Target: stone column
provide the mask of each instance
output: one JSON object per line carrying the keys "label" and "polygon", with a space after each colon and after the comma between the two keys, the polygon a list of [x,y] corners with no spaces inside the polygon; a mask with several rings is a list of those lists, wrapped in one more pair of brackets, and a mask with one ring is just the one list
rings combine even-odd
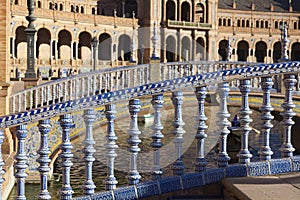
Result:
{"label": "stone column", "polygon": [[270,102],[270,90],[272,89],[273,83],[272,78],[270,77],[262,77],[261,80],[261,85],[263,92],[263,103],[261,107],[260,108],[261,113],[262,111],[261,118],[263,122],[261,126],[262,134],[262,145],[259,152],[260,158],[262,160],[270,160],[273,153],[269,145],[270,143],[270,133],[271,129],[273,126],[270,121],[274,119],[274,118],[270,111],[274,110]]}
{"label": "stone column", "polygon": [[107,176],[105,180],[106,190],[112,190],[116,189],[116,186],[118,182],[115,177],[114,174],[114,161],[117,155],[115,150],[119,147],[118,146],[115,141],[117,140],[117,137],[114,130],[114,126],[115,112],[116,114],[115,108],[115,104],[107,104],[109,105],[105,105],[105,115],[107,119],[108,124],[107,127],[107,133],[106,140],[107,138],[106,151],[107,151],[106,155],[108,159],[107,163],[108,165],[108,171]]}
{"label": "stone column", "polygon": [[230,158],[227,153],[227,135],[231,132],[228,130],[228,126],[230,126],[230,121],[229,123],[228,119],[230,115],[227,109],[227,103],[228,93],[230,89],[229,88],[228,82],[223,82],[218,84],[218,93],[220,97],[220,110],[218,113],[218,117],[219,119],[217,124],[218,124],[220,131],[220,151],[217,159],[219,168],[220,167],[226,167],[228,166],[228,162]]}
{"label": "stone column", "polygon": [[172,124],[174,128],[172,131],[172,133],[175,137],[173,141],[175,145],[175,149],[176,161],[174,162],[172,167],[173,171],[173,175],[183,175],[185,169],[184,164],[182,160],[182,151],[183,135],[185,132],[183,128],[185,124],[182,119],[182,107],[184,96],[183,98],[183,93],[180,91],[174,91],[176,92],[172,92],[172,96],[171,99],[173,103],[175,111],[174,115],[174,119]]}
{"label": "stone column", "polygon": [[15,132],[15,133],[18,140],[17,152],[15,157],[16,163],[14,166],[15,170],[15,177],[17,180],[17,193],[16,200],[26,200],[25,191],[25,179],[27,176],[26,170],[28,166],[27,164],[27,160],[28,158],[26,154],[25,147],[25,140],[27,136],[28,131],[27,128],[27,124],[23,124],[18,126]]}
{"label": "stone column", "polygon": [[291,142],[291,132],[292,126],[296,123],[291,119],[296,115],[292,108],[295,108],[295,104],[293,104],[292,95],[293,88],[295,87],[296,82],[295,75],[293,74],[285,74],[284,76],[285,96],[285,100],[282,106],[284,110],[280,115],[284,118],[283,119],[281,123],[284,127],[283,139],[283,143],[280,149],[282,158],[283,157],[292,157],[295,150],[292,145]]}
{"label": "stone column", "polygon": [[48,143],[48,136],[51,129],[50,119],[46,119],[44,120],[40,120],[38,125],[40,133],[40,147],[38,151],[39,155],[40,155],[37,161],[40,165],[38,169],[40,173],[40,191],[38,195],[38,199],[40,200],[51,199],[51,196],[48,190],[48,177],[50,169],[49,164],[51,161],[50,157],[49,159],[49,155],[51,152]]}
{"label": "stone column", "polygon": [[249,107],[248,96],[251,89],[251,83],[250,79],[240,80],[240,84],[239,88],[241,92],[242,96],[242,105],[241,109],[239,113],[240,117],[241,129],[242,134],[241,141],[241,148],[237,156],[239,157],[239,163],[241,164],[245,164],[249,163],[252,156],[249,150],[248,149],[248,136],[249,132],[253,129],[248,125],[252,122],[252,120],[249,116],[253,113],[252,112]]}
{"label": "stone column", "polygon": [[83,142],[84,146],[83,151],[84,155],[83,159],[85,163],[85,180],[83,186],[83,190],[85,195],[91,195],[93,194],[96,187],[93,181],[92,177],[92,173],[93,163],[95,159],[93,155],[96,151],[94,147],[95,142],[93,136],[93,123],[95,120],[95,114],[93,109],[86,109],[88,110],[84,110],[84,120],[86,127],[86,131],[85,138]]}
{"label": "stone column", "polygon": [[161,140],[164,137],[161,131],[163,128],[160,118],[161,118],[161,112],[160,112],[163,106],[163,102],[164,102],[163,98],[163,94],[158,94],[160,95],[154,95],[152,96],[152,100],[151,102],[155,111],[154,116],[154,120],[153,124],[151,128],[153,130],[152,139],[153,140],[151,144],[152,147],[154,152],[154,164],[152,172],[152,179],[160,179],[163,172],[160,165],[160,149],[163,145]]}
{"label": "stone column", "polygon": [[138,184],[141,177],[137,169],[137,156],[140,149],[137,145],[142,141],[138,138],[141,133],[138,128],[137,117],[141,107],[140,104],[140,100],[138,99],[134,99],[129,101],[129,110],[131,117],[130,127],[128,131],[128,133],[129,137],[127,141],[130,145],[129,150],[131,152],[130,165],[130,171],[127,177],[129,186],[130,185],[134,185]]}
{"label": "stone column", "polygon": [[61,152],[59,156],[62,160],[61,164],[62,170],[63,181],[62,184],[60,191],[61,200],[68,200],[72,199],[73,190],[72,189],[70,182],[70,170],[73,165],[72,161],[71,160],[73,157],[71,150],[73,147],[70,141],[70,129],[74,127],[71,115],[70,114],[66,114],[59,117],[61,118],[59,119],[62,130],[62,142],[60,146]]}
{"label": "stone column", "polygon": [[206,86],[202,86],[200,87],[196,87],[195,93],[198,101],[198,117],[195,119],[198,121],[197,132],[195,138],[196,140],[197,138],[197,146],[196,150],[197,156],[195,162],[195,171],[197,172],[204,171],[206,167],[207,163],[205,156],[204,148],[205,146],[205,137],[206,139],[207,135],[205,132],[208,127],[205,122],[206,122],[207,118],[205,114],[205,112],[204,105],[207,92],[206,90],[207,90]]}

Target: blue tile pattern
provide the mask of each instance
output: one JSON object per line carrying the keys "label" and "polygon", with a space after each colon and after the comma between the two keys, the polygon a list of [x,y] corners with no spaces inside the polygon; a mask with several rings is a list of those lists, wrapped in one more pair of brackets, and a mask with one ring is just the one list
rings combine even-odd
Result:
{"label": "blue tile pattern", "polygon": [[197,187],[204,185],[203,178],[203,173],[188,173],[190,174],[186,174],[182,176],[182,180],[183,188],[186,189],[190,188]]}
{"label": "blue tile pattern", "polygon": [[113,196],[112,191],[105,191],[107,192],[102,192],[96,193],[90,197],[91,199],[92,200],[112,200],[113,198]]}
{"label": "blue tile pattern", "polygon": [[219,169],[214,169],[203,172],[204,174],[204,184],[208,184],[215,183],[221,181],[221,179],[225,177],[225,169],[223,168],[217,168]]}
{"label": "blue tile pattern", "polygon": [[233,164],[235,165],[230,165],[226,168],[225,169],[225,176],[228,177],[240,177],[247,176],[247,169],[246,165],[242,164]]}
{"label": "blue tile pattern", "polygon": [[161,193],[166,193],[174,191],[177,191],[182,189],[180,178],[179,176],[174,176],[176,177],[168,177],[164,179],[159,180],[160,187],[161,191]]}
{"label": "blue tile pattern", "polygon": [[72,198],[74,200],[91,200],[90,196],[84,196],[80,197]]}
{"label": "blue tile pattern", "polygon": [[140,198],[152,196],[158,195],[160,194],[159,185],[158,187],[158,182],[156,181],[148,181],[150,182],[146,182],[139,184],[136,186],[137,190],[138,198]]}
{"label": "blue tile pattern", "polygon": [[114,199],[117,200],[132,200],[137,199],[136,193],[135,191],[135,187],[133,186],[128,186],[120,188],[119,188],[115,190],[114,191]]}
{"label": "blue tile pattern", "polygon": [[271,174],[277,174],[291,172],[292,170],[292,164],[290,159],[288,158],[284,158],[286,159],[278,159],[270,160],[270,166]]}
{"label": "blue tile pattern", "polygon": [[291,157],[292,165],[292,171],[297,172],[299,172],[300,170],[300,156],[293,156],[295,157]]}
{"label": "blue tile pattern", "polygon": [[268,175],[270,174],[269,163],[270,162],[252,162],[247,165],[248,169],[248,176],[259,176]]}

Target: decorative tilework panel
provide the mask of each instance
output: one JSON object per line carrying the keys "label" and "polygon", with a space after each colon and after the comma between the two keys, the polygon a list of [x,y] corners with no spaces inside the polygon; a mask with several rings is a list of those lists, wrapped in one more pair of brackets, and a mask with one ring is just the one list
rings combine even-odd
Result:
{"label": "decorative tilework panel", "polygon": [[147,197],[157,195],[159,195],[160,191],[159,190],[158,182],[156,181],[148,181],[150,182],[145,182],[137,185],[137,190],[138,198]]}
{"label": "decorative tilework panel", "polygon": [[183,188],[186,189],[196,187],[202,186],[204,184],[203,181],[203,173],[189,173],[191,174],[186,174],[182,176],[182,180]]}
{"label": "decorative tilework panel", "polygon": [[226,177],[242,177],[247,176],[247,170],[246,165],[240,164],[233,164],[235,165],[230,165],[226,168],[225,169],[225,173]]}
{"label": "decorative tilework panel", "polygon": [[276,174],[283,173],[291,172],[292,170],[292,164],[290,159],[288,158],[284,159],[278,159],[270,160],[270,169],[272,174]]}
{"label": "decorative tilework panel", "polygon": [[166,193],[174,191],[177,191],[182,189],[180,179],[181,178],[177,176],[175,177],[170,177],[159,180],[160,187],[161,189],[161,193]]}
{"label": "decorative tilework panel", "polygon": [[221,181],[221,179],[225,177],[225,169],[223,168],[217,168],[219,169],[214,169],[204,172],[204,180],[205,180],[204,184],[208,184],[215,183]]}
{"label": "decorative tilework panel", "polygon": [[115,199],[116,200],[132,200],[137,199],[135,190],[134,186],[129,186],[125,187],[119,188],[113,191]]}
{"label": "decorative tilework panel", "polygon": [[267,162],[252,162],[247,165],[248,169],[248,175],[251,176],[259,176],[268,175],[270,174],[269,167],[269,163]]}
{"label": "decorative tilework panel", "polygon": [[300,156],[295,156],[291,158],[292,164],[292,171],[299,172],[300,170]]}

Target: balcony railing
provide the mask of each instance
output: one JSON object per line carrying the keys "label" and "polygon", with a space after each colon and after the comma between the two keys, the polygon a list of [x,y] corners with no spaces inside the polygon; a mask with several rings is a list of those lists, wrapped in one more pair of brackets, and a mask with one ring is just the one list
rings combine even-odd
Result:
{"label": "balcony railing", "polygon": [[198,29],[205,30],[212,29],[212,24],[204,23],[194,22],[178,21],[172,20],[168,20],[168,24],[167,22],[168,27],[180,27],[185,28]]}

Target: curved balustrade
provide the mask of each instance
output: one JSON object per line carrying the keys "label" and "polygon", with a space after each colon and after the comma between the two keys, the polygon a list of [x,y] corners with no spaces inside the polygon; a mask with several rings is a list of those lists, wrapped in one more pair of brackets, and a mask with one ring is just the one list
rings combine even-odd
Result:
{"label": "curved balustrade", "polygon": [[[150,83],[151,69],[146,65],[106,70],[79,75],[41,85],[16,94],[11,97],[12,103],[21,102],[13,108],[11,115],[2,117],[0,123],[3,128],[17,125],[16,133],[19,143],[16,156],[15,175],[18,181],[18,199],[26,199],[25,195],[26,163],[27,157],[25,153],[25,139],[27,135],[27,123],[37,120],[44,120],[54,116],[60,116],[59,120],[62,130],[62,140],[60,157],[63,171],[63,183],[60,191],[61,199],[71,199],[73,191],[70,181],[70,170],[72,170],[72,145],[70,139],[70,130],[73,126],[72,118],[69,113],[79,110],[85,110],[84,117],[87,128],[83,151],[86,170],[86,180],[82,180],[84,196],[77,199],[121,199],[125,196],[129,199],[140,198],[203,185],[220,181],[225,176],[249,176],[273,174],[300,171],[299,163],[300,157],[293,156],[294,149],[291,143],[291,131],[294,105],[292,99],[293,88],[295,84],[295,76],[292,74],[300,72],[300,62],[290,62],[286,63],[253,65],[244,67],[237,63],[228,64],[226,68],[218,69],[225,64],[221,62],[211,62],[204,65],[193,63],[168,63],[159,65],[161,81]],[[154,151],[154,158],[152,175],[155,180],[141,183],[141,176],[137,160],[140,151],[139,144],[142,142],[139,137],[140,131],[137,124],[137,117],[140,110],[139,96],[154,96],[148,101],[153,104],[155,116],[151,146]],[[93,165],[95,149],[91,123],[94,119],[93,109],[101,105],[105,105],[105,113],[108,125],[106,137],[107,141],[106,146],[108,162],[108,175],[105,182],[107,192],[94,193],[95,186],[91,172]],[[128,161],[128,186],[124,188],[117,186],[118,181],[114,175],[114,163],[118,146],[116,144],[117,136],[114,132],[114,125],[115,103],[120,100],[129,100],[128,107],[131,119],[128,131],[128,153],[130,157]],[[181,90],[188,87],[194,87],[198,102],[198,114],[195,129],[197,144],[194,160],[196,161],[194,166],[195,172],[187,174],[183,160],[181,146],[183,141],[182,137],[185,133],[181,107],[184,100]],[[207,118],[204,112],[204,101],[206,93],[206,86],[218,84],[218,92],[221,98],[218,122],[220,138],[219,152],[215,152],[218,168],[212,169],[206,166],[208,162],[205,157],[204,147],[205,139],[211,137],[206,132],[207,126],[205,122]],[[270,77],[275,74],[284,74],[285,100],[282,106],[283,110],[282,114],[283,118],[284,136],[281,147],[282,159],[271,159],[272,153],[269,147],[269,134],[272,128],[270,124],[272,107],[269,94],[271,83]],[[251,162],[251,155],[248,149],[251,114],[248,101],[248,94],[251,90],[250,80],[262,76],[262,86],[264,93],[264,101],[261,107],[262,112],[261,118],[264,122],[261,128],[263,135],[263,142],[260,154],[261,162]],[[164,177],[160,164],[160,149],[163,145],[161,141],[163,128],[160,123],[160,110],[163,105],[163,99],[161,93],[172,92],[172,101],[174,109],[173,131],[175,148],[174,153],[176,160],[172,166],[174,177]],[[230,114],[227,109],[227,100],[230,80],[236,82],[240,89],[242,100],[240,113],[242,138],[240,151],[238,155],[241,165],[230,165],[227,150],[228,144],[227,140]],[[49,151],[46,138],[50,127],[47,121],[40,121],[40,129],[42,140],[39,151],[40,157],[39,161],[40,165],[41,183],[45,184],[47,173],[49,172],[47,151]],[[38,194],[40,199],[50,197],[44,184]],[[3,180],[0,176],[0,189]],[[217,67],[210,72],[212,66]],[[3,166],[0,156],[0,165]],[[0,135],[0,146],[2,141]]]}

